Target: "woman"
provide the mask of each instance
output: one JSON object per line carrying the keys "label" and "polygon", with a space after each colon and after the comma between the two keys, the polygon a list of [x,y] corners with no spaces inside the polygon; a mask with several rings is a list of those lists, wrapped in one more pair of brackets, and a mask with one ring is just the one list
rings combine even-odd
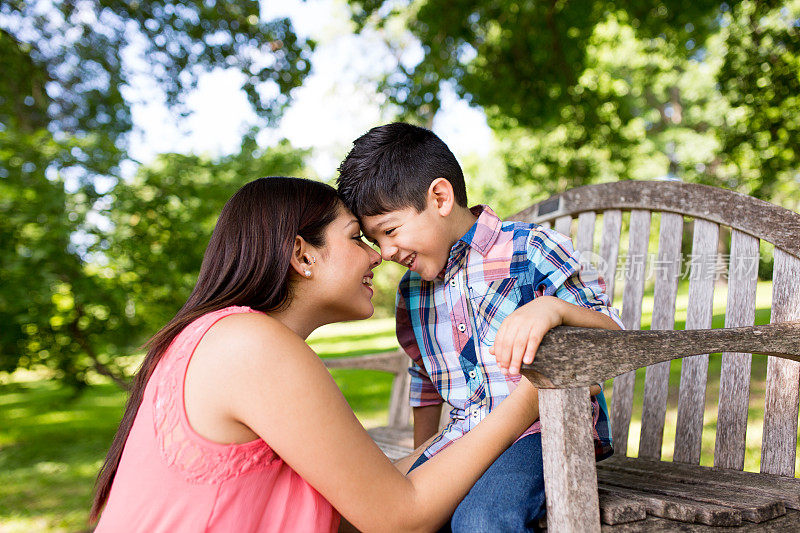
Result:
{"label": "woman", "polygon": [[449,518],[458,502],[497,456],[538,416],[536,390],[526,381],[474,430],[407,476],[403,475],[421,450],[393,466],[364,431],[324,366],[304,340],[322,324],[370,317],[372,269],[380,263],[380,255],[363,241],[357,219],[344,207],[333,188],[317,182],[292,178],[261,178],[241,188],[224,207],[207,249],[196,286],[184,307],[151,341],[120,426],[98,478],[91,519],[95,520],[106,505],[96,531],[334,531],[339,526],[339,512],[357,528],[367,531],[435,530]]}

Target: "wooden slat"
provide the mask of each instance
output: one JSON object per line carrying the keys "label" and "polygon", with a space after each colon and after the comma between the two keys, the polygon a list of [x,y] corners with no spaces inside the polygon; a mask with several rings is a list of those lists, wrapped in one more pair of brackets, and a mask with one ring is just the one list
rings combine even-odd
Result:
{"label": "wooden slat", "polygon": [[776,356],[800,362],[800,320],[797,321],[738,328],[720,328],[705,330],[652,331],[648,330],[623,331],[559,326],[551,330],[544,337],[537,351],[536,359],[529,365],[522,364],[522,371],[537,386],[543,388],[562,388],[592,385],[637,368],[694,354],[715,353],[727,350]]}
{"label": "wooden slat", "polygon": [[406,447],[398,444],[392,441],[384,441],[373,438],[373,439],[384,454],[392,461],[396,461],[411,454],[413,449],[410,450]]}
{"label": "wooden slat", "polygon": [[800,531],[800,511],[790,511],[784,515],[764,523],[756,524],[745,522],[740,526],[729,527],[722,529],[717,527],[698,524],[681,523],[649,515],[644,521],[635,522],[613,526],[603,524],[602,533],[673,533],[677,531],[685,533],[783,533]]}
{"label": "wooden slat", "polygon": [[[660,224],[659,249],[656,263],[652,266],[655,273],[654,307],[650,330],[674,330],[675,303],[681,264],[681,247],[683,228],[683,216],[671,213],[662,213]],[[645,380],[642,421],[638,456],[653,459],[660,459],[666,411],[670,362],[666,361],[647,367]]]}
{"label": "wooden slat", "polygon": [[600,522],[593,440],[591,433],[592,421],[588,387],[584,388],[540,390],[539,395],[540,417],[542,428],[542,448],[548,524],[548,530],[556,532],[600,532]]}
{"label": "wooden slat", "polygon": [[578,227],[575,242],[575,248],[579,253],[586,252],[592,252],[593,250],[594,231],[596,220],[596,214],[593,212],[585,212],[579,214],[578,221]]}
{"label": "wooden slat", "polygon": [[664,461],[654,461],[642,459],[614,456],[598,464],[598,469],[620,470],[647,476],[656,476],[681,482],[686,482],[690,480],[699,480],[704,483],[724,486],[743,494],[754,490],[760,493],[782,501],[786,507],[800,510],[800,479],[780,477],[774,475],[723,469]]}
{"label": "wooden slat", "polygon": [[[708,354],[701,354],[684,359],[682,365],[677,417],[674,461],[695,464],[699,464],[708,366]],[[719,235],[719,225],[697,218],[694,223],[694,230],[686,329],[711,329],[713,310],[713,292],[716,273],[717,252]]]}
{"label": "wooden slat", "polygon": [[409,357],[402,351],[395,351],[395,352],[349,357],[325,358],[323,362],[327,368],[332,369],[337,368],[374,370],[396,373],[402,373],[406,372],[409,364]]}
{"label": "wooden slat", "polygon": [[[639,330],[641,323],[641,312],[650,229],[650,222],[651,216],[649,211],[635,210],[631,212],[628,255],[626,267],[626,281],[623,293],[623,304],[621,317],[626,329],[631,330]],[[635,373],[630,372],[617,377],[614,381],[612,396],[612,428],[615,450],[622,455],[627,455],[627,445],[632,408],[633,393],[635,381]]]}
{"label": "wooden slat", "polygon": [[647,509],[646,504],[634,500],[616,490],[609,490],[599,486],[599,501],[601,522],[605,524],[619,524],[632,522],[646,519]]}
{"label": "wooden slat", "polygon": [[[798,403],[799,405],[798,388],[800,381],[800,363],[792,361],[770,358],[768,362],[765,402],[765,412],[762,442],[761,471],[786,476],[794,476],[797,439]],[[800,260],[786,253],[779,248],[775,248],[774,253],[773,288],[771,322],[776,323],[800,318]]]}
{"label": "wooden slat", "polygon": [[388,424],[392,427],[405,427],[410,423],[411,411],[409,400],[410,376],[407,371],[402,373],[395,375],[392,386],[389,407],[389,417]]}
{"label": "wooden slat", "polygon": [[556,219],[554,229],[556,231],[565,235],[568,237],[571,237],[571,232],[572,216],[559,217],[561,218]]}
{"label": "wooden slat", "polygon": [[603,227],[600,246],[601,263],[599,269],[602,276],[606,284],[606,292],[613,305],[616,271],[621,231],[621,211],[617,210],[610,210],[603,213]]}
{"label": "wooden slat", "polygon": [[[672,498],[681,498],[718,506],[728,507],[740,510],[742,519],[758,523],[786,514],[785,504],[780,500],[753,490],[745,492],[726,488],[720,485],[712,485],[700,483],[688,483],[664,478],[654,474],[643,475],[636,473],[603,469],[598,469],[598,483],[603,486],[609,485],[625,488],[634,489],[639,492],[645,492],[655,495],[662,495]],[[733,525],[731,524],[717,523],[712,525]]]}
{"label": "wooden slat", "polygon": [[[534,205],[512,216],[510,220],[527,220],[538,221],[540,213],[547,212],[545,219],[588,211],[605,211],[611,209],[633,210],[641,209],[672,212],[695,218],[702,218],[743,232],[771,243],[796,257],[800,258],[800,241],[797,237],[797,229],[800,225],[800,214],[776,205],[736,192],[716,187],[688,183],[657,181],[622,181],[618,182],[584,186],[573,189]],[[557,209],[542,209],[550,205],[557,205]]]}
{"label": "wooden slat", "polygon": [[[647,514],[682,522],[695,523],[728,527],[742,524],[742,512],[738,509],[678,497],[659,494],[654,494],[638,490],[634,487],[620,487],[600,483],[599,488],[601,494],[612,495],[638,503],[644,507]],[[607,521],[606,524],[624,523]],[[603,512],[601,499],[601,514]]]}
{"label": "wooden slat", "polygon": [[387,353],[375,354],[352,357],[326,358],[322,360],[328,369],[353,369],[374,370],[394,373],[389,406],[389,426],[396,427],[406,427],[410,421],[411,410],[408,400],[410,381],[410,376],[407,371],[410,361],[407,355],[401,351]]}
{"label": "wooden slat", "polygon": [[[715,446],[714,465],[721,468],[743,470],[744,463],[752,354],[746,353],[724,352],[722,356],[720,382],[718,398],[718,417]],[[728,269],[728,290],[725,323],[725,327],[737,327],[753,325],[755,316],[755,301],[758,272],[759,244],[758,239],[732,229],[730,259]]]}

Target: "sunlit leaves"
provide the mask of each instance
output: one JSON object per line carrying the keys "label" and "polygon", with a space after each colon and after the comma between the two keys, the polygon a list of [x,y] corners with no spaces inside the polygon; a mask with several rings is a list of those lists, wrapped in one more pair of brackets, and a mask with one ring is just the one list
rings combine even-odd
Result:
{"label": "sunlit leaves", "polygon": [[675,170],[682,179],[732,188],[767,199],[797,197],[800,87],[800,1],[727,2],[704,0],[637,1],[631,0],[582,0],[563,2],[480,1],[476,0],[395,2],[387,1],[352,2],[358,24],[381,26],[387,17],[406,18],[408,30],[419,39],[424,55],[417,65],[407,65],[388,76],[383,88],[391,102],[401,107],[405,116],[429,125],[445,83],[472,104],[483,108],[500,142],[501,154],[514,181],[539,183],[542,195],[580,184],[621,179],[655,179]]}
{"label": "sunlit leaves", "polygon": [[[117,237],[109,220],[97,214],[111,208],[109,190],[120,177],[120,164],[126,160],[136,94],[130,90],[135,76],[145,76],[156,84],[177,121],[187,112],[184,103],[203,71],[232,68],[242,73],[243,88],[261,125],[272,125],[289,103],[292,89],[299,86],[309,71],[313,44],[297,38],[288,19],[261,21],[257,1],[86,0],[14,0],[0,3],[0,293],[0,370],[46,365],[65,381],[78,386],[85,384],[89,369],[120,379],[113,357],[140,343],[146,333],[142,321],[136,321],[136,301],[129,289],[142,271],[119,269],[111,253]],[[220,206],[230,189],[211,188],[220,194],[216,201],[191,199],[192,189],[171,191],[175,185],[166,180],[141,191],[153,210],[163,199],[184,227],[196,228],[186,236],[197,237],[199,231],[210,231],[209,214],[199,217],[202,206]],[[181,268],[182,276],[173,293],[162,287],[159,292],[172,310],[197,266],[192,261],[197,256],[162,238],[169,226],[140,240],[147,256],[160,260],[177,251],[188,252],[171,260],[151,261],[153,275],[158,277],[158,268]],[[214,168],[214,161],[185,170],[175,183],[188,184],[196,167]],[[239,181],[254,177],[249,174],[264,167],[240,165]],[[289,148],[282,148],[295,169],[297,159]],[[132,185],[118,185],[120,191],[139,194]],[[128,214],[143,218],[146,212]],[[188,247],[200,246],[200,238]]]}

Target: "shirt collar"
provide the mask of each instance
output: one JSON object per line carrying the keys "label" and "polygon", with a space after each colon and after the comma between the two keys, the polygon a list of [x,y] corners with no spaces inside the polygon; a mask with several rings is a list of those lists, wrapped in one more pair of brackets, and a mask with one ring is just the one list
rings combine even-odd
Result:
{"label": "shirt collar", "polygon": [[477,205],[469,209],[473,215],[478,217],[477,221],[472,225],[465,235],[458,240],[464,243],[475,250],[484,257],[488,251],[498,238],[501,229],[502,223],[500,219],[490,207],[486,205]]}
{"label": "shirt collar", "polygon": [[501,228],[502,222],[492,209],[486,205],[477,205],[469,209],[478,219],[470,228],[453,246],[447,263],[438,276],[447,282],[452,276],[464,263],[465,251],[469,248],[476,250],[481,256],[485,256],[488,251],[498,238]]}

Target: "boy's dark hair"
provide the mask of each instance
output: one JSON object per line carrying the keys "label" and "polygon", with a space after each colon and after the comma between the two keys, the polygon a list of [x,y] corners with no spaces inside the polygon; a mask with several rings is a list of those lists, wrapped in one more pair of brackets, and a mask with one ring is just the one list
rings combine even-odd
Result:
{"label": "boy's dark hair", "polygon": [[353,142],[353,148],[339,167],[338,191],[348,208],[358,217],[376,215],[413,206],[419,213],[426,208],[426,194],[431,183],[438,178],[445,178],[452,186],[456,203],[467,208],[467,197],[463,173],[455,157],[444,142],[429,130],[405,123],[397,122],[373,128]]}

